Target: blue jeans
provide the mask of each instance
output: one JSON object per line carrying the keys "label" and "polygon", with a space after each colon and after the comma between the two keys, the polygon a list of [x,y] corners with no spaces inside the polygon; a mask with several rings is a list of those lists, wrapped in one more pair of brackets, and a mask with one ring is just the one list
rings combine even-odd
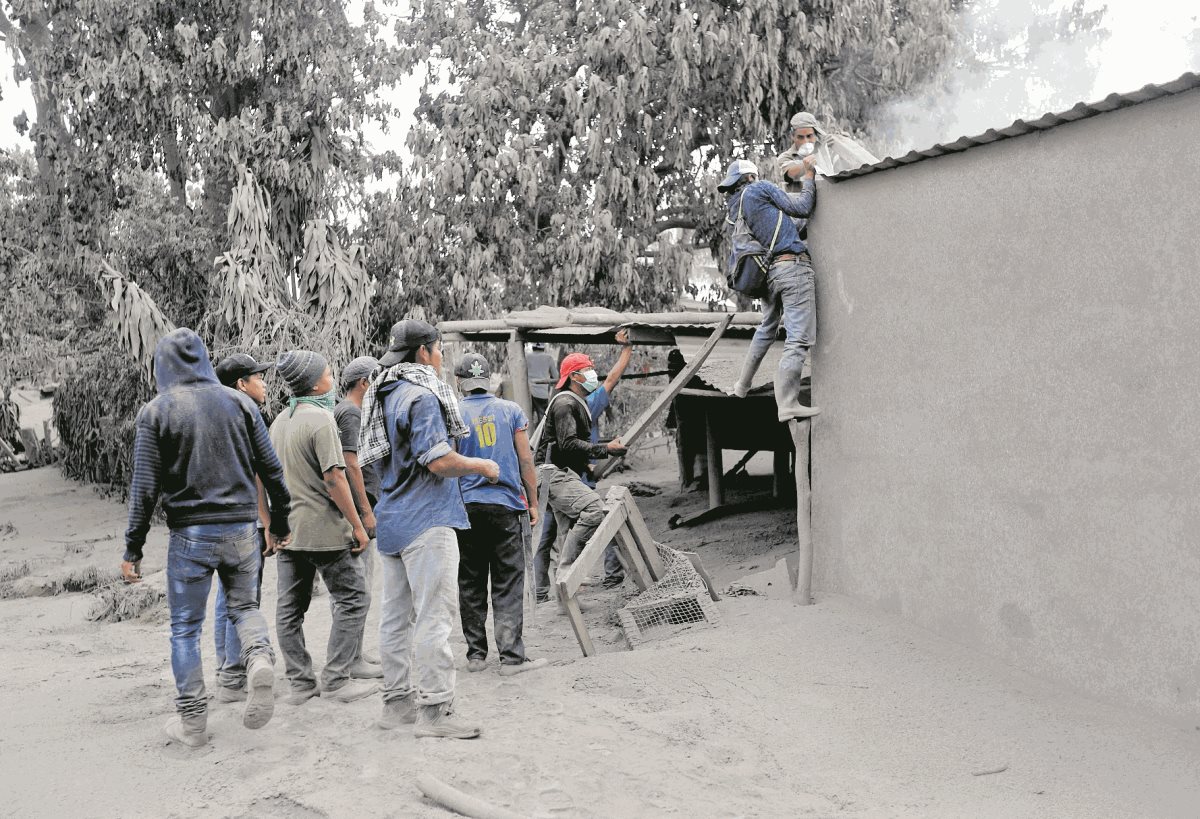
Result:
{"label": "blue jeans", "polygon": [[248,523],[203,524],[171,529],[169,541],[167,568],[167,595],[171,619],[171,662],[177,690],[176,707],[182,716],[197,716],[206,712],[207,704],[201,661],[200,640],[213,573],[217,573],[227,593],[227,612],[236,629],[241,648],[241,660],[245,664],[254,656],[262,655],[274,662],[266,622],[256,604],[259,568],[259,543],[256,524]]}
{"label": "blue jeans", "polygon": [[[239,689],[245,686],[246,678],[246,669],[241,660],[241,643],[238,637],[236,628],[228,616],[226,594],[223,584],[218,582],[213,621],[218,683],[225,687]],[[264,567],[265,530],[258,528],[258,533],[260,550],[255,601],[261,607],[262,572]]]}
{"label": "blue jeans", "polygon": [[762,301],[763,320],[753,337],[747,354],[745,374],[751,375],[756,372],[767,351],[776,339],[779,326],[782,321],[786,335],[784,350],[778,364],[774,385],[777,404],[780,408],[799,404],[803,366],[816,335],[814,271],[810,263],[802,259],[775,262],[768,271],[768,294]]}

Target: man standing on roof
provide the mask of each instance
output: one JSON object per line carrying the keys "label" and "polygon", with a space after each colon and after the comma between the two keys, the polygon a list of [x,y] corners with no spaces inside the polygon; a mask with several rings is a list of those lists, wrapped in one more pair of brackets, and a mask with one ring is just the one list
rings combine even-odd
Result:
{"label": "man standing on roof", "polygon": [[557,368],[554,358],[546,350],[546,344],[536,341],[532,346],[532,350],[526,357],[529,386],[534,416],[531,424],[535,429],[544,415],[550,398],[552,385],[557,376]]}
{"label": "man standing on roof", "polygon": [[207,743],[207,705],[201,660],[200,638],[213,572],[218,573],[226,591],[229,616],[237,629],[250,690],[242,724],[260,729],[274,713],[274,658],[265,621],[255,601],[259,560],[259,540],[255,525],[259,513],[255,475],[261,480],[271,500],[270,532],[273,547],[285,544],[290,538],[288,518],[291,500],[282,471],[257,408],[249,397],[219,384],[203,341],[190,329],[180,328],[162,337],[155,350],[154,365],[158,395],[139,411],[136,421],[128,526],[121,572],[127,583],[141,582],[140,564],[151,517],[160,499],[170,530],[167,564],[167,596],[171,619],[171,664],[177,690],[175,702],[178,715],[164,727],[169,738],[193,749]]}
{"label": "man standing on roof", "polygon": [[[573,563],[604,518],[604,506],[600,496],[583,479],[589,472],[591,459],[622,455],[628,450],[617,438],[605,445],[592,440],[593,420],[587,398],[601,388],[593,363],[584,353],[572,353],[563,360],[557,385],[558,392],[549,404],[545,429],[538,450],[545,453],[545,464],[549,473],[543,484],[551,509],[574,522],[564,542],[559,562],[561,567]],[[548,563],[539,546],[535,571],[541,600],[543,577],[548,575]],[[627,334],[619,340],[627,344]],[[545,581],[548,592],[548,576]]]}
{"label": "man standing on roof", "polygon": [[792,117],[790,123],[791,145],[777,156],[778,169],[783,174],[788,192],[802,192],[802,179],[806,172],[802,162],[809,156],[814,157],[815,169],[824,175],[829,176],[866,164],[872,164],[880,160],[851,138],[827,132],[813,114],[806,112],[799,112]]}
{"label": "man standing on roof", "polygon": [[802,159],[801,193],[788,194],[771,182],[759,180],[757,166],[746,160],[735,160],[717,189],[727,197],[727,224],[733,232],[743,223],[755,240],[764,248],[771,248],[767,278],[767,293],[762,300],[763,321],[753,336],[742,371],[734,387],[734,395],[745,397],[762,360],[775,339],[781,320],[787,336],[784,349],[777,368],[774,386],[779,421],[816,415],[820,410],[800,403],[802,371],[816,332],[814,272],[806,243],[801,237],[794,219],[807,219],[815,208],[814,156]]}
{"label": "man standing on roof", "polygon": [[460,555],[458,578],[462,631],[467,644],[468,672],[484,671],[488,652],[486,625],[490,581],[494,633],[502,677],[546,666],[546,659],[528,660],[523,643],[523,610],[525,562],[524,515],[529,514],[531,524],[537,524],[538,508],[535,468],[528,437],[528,420],[518,404],[488,394],[492,367],[483,356],[467,352],[454,370],[463,398],[460,403],[463,419],[471,433],[460,440],[459,451],[464,457],[494,460],[499,466],[499,479],[495,484],[476,474],[458,479],[471,528],[457,532]]}
{"label": "man standing on roof", "polygon": [[451,441],[469,435],[455,392],[437,377],[443,363],[439,331],[424,321],[409,319],[392,325],[388,352],[379,360],[384,370],[374,378],[363,400],[359,464],[379,463],[381,495],[376,511],[383,582],[379,644],[384,674],[382,728],[391,729],[414,723],[414,736],[468,739],[480,736],[480,728],[452,721],[451,705],[455,694],[455,667],[449,639],[458,615],[459,547],[455,531],[470,528],[458,478],[477,474],[494,483],[500,478],[499,466],[492,460],[465,457],[456,452]]}
{"label": "man standing on roof", "polygon": [[[219,578],[213,618],[218,688],[215,699],[224,702],[246,701],[246,669],[241,657],[241,645],[236,628],[227,615],[227,596]],[[266,387],[262,374],[274,365],[261,364],[247,354],[237,353],[227,357],[216,366],[215,373],[221,384],[249,396],[261,412],[267,397]],[[265,531],[270,527],[270,515],[265,492],[260,480],[256,476],[258,514],[259,558],[255,603],[260,606],[264,559],[268,552]]]}

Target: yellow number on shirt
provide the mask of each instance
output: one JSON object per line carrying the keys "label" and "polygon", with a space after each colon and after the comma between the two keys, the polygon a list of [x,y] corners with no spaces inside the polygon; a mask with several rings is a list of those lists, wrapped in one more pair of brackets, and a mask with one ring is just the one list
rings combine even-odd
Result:
{"label": "yellow number on shirt", "polygon": [[481,423],[476,426],[476,431],[478,440],[481,447],[491,447],[495,445],[496,441],[496,426],[494,422],[489,421]]}

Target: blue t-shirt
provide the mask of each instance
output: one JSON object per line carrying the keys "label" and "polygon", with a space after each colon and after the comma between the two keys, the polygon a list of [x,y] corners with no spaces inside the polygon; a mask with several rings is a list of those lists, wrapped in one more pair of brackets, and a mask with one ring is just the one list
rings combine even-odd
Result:
{"label": "blue t-shirt", "polygon": [[379,394],[391,449],[390,455],[377,462],[382,494],[375,509],[379,552],[396,555],[429,528],[442,526],[465,530],[470,528],[457,478],[441,478],[427,468],[429,463],[453,451],[439,401],[430,390],[402,380],[381,387]]}
{"label": "blue t-shirt", "polygon": [[460,403],[464,420],[472,433],[459,441],[459,452],[466,457],[493,459],[499,466],[500,476],[497,484],[490,484],[484,477],[476,475],[465,476],[459,479],[464,502],[470,504],[496,504],[519,512],[527,509],[522,487],[519,461],[513,441],[515,431],[528,429],[528,419],[519,405],[485,393],[467,395]]}
{"label": "blue t-shirt", "polygon": [[[607,390],[602,384],[593,392],[587,396],[585,400],[587,404],[592,422],[590,438],[593,443],[599,443],[599,419],[610,403],[610,398]],[[584,483],[590,487],[594,488],[596,483],[589,472],[581,476]]]}

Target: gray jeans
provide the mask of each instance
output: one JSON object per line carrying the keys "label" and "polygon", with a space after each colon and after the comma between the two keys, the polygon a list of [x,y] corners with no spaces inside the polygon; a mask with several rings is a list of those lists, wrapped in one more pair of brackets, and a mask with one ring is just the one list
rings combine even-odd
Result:
{"label": "gray jeans", "polygon": [[782,321],[786,335],[784,350],[778,364],[774,387],[777,404],[782,408],[799,403],[803,366],[816,335],[814,270],[808,262],[798,259],[777,262],[768,270],[768,294],[762,301],[763,319],[750,344],[746,362],[750,374],[756,372],[767,351],[776,339],[779,326]]}
{"label": "gray jeans", "polygon": [[567,470],[558,469],[550,476],[548,488],[548,504],[558,515],[575,520],[564,542],[559,564],[566,567],[575,561],[605,516],[604,504],[597,492],[584,484],[579,477]]}
{"label": "gray jeans", "polygon": [[368,600],[364,576],[357,557],[346,548],[333,551],[312,551],[286,550],[278,554],[277,636],[287,675],[294,691],[315,688],[317,683],[305,641],[303,623],[311,601],[314,578],[319,573],[333,598],[334,609],[321,685],[328,692],[345,685],[360,645],[366,618]]}
{"label": "gray jeans", "polygon": [[455,530],[440,526],[427,529],[397,555],[379,553],[382,575],[382,595],[380,611],[380,652],[384,676],[383,701],[387,702],[414,694],[418,705],[435,705],[453,699],[456,678],[450,636],[459,619],[458,596],[459,549]]}

